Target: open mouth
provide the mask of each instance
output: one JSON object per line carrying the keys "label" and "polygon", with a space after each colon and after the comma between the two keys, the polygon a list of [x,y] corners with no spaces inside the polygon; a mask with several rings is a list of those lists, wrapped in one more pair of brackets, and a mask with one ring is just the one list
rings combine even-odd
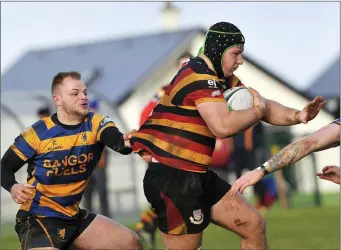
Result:
{"label": "open mouth", "polygon": [[81,105],[84,109],[87,108],[88,108],[88,104],[86,103],[82,104]]}

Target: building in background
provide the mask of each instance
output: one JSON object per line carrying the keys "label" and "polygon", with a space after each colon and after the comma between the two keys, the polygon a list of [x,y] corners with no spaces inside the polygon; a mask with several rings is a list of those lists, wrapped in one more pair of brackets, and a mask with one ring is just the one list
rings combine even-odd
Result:
{"label": "building in background", "polygon": [[340,117],[340,58],[338,57],[328,66],[326,70],[325,70],[311,83],[309,88],[307,89],[307,93],[311,96],[321,95],[328,100],[326,107],[327,110],[333,113],[334,117],[336,118]]}

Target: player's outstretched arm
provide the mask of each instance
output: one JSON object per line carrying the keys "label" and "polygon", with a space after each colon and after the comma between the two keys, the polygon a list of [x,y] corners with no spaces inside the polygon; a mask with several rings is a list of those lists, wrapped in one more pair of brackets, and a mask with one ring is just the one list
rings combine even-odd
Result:
{"label": "player's outstretched arm", "polygon": [[309,154],[313,152],[319,151],[333,147],[339,144],[340,140],[340,125],[333,123],[323,127],[315,132],[292,143],[287,146],[271,158],[264,164],[256,169],[248,172],[241,177],[233,184],[230,192],[234,195],[239,191],[242,192],[247,187],[255,184],[263,178],[265,174],[274,172],[286,166],[294,163],[298,161]]}
{"label": "player's outstretched arm", "polygon": [[106,127],[102,132],[100,136],[101,141],[107,146],[115,151],[124,155],[130,154],[132,151],[129,141],[129,136],[132,132],[131,131],[126,134],[122,134],[118,129],[117,127]]}
{"label": "player's outstretched arm", "polygon": [[304,157],[311,153],[327,149],[335,146],[339,143],[340,139],[340,126],[336,124],[332,123],[327,125],[313,133],[300,139],[297,141],[290,144],[284,148],[278,153],[266,162],[268,163],[267,170],[270,173],[275,171],[286,166],[294,163],[300,160]]}
{"label": "player's outstretched arm", "polygon": [[293,125],[303,123],[305,124],[316,117],[320,110],[323,108],[327,101],[324,100],[322,96],[317,96],[310,102],[300,111],[292,108],[287,107],[275,101],[266,99],[266,110],[265,115],[263,120],[268,123],[274,125],[280,126]]}

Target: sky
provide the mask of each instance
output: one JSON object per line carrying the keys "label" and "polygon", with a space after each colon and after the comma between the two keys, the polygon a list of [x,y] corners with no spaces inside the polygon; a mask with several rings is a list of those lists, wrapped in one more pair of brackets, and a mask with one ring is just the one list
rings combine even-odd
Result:
{"label": "sky", "polygon": [[[211,25],[220,21],[227,21],[235,24],[243,33],[246,39],[245,53],[263,66],[298,88],[305,89],[340,55],[340,2],[206,2],[177,2],[173,4],[180,10],[179,23],[179,29],[191,27],[201,27],[206,29]],[[1,68],[2,74],[22,56],[31,49],[48,48],[103,39],[117,38],[127,36],[158,32],[163,30],[161,9],[165,3],[159,2],[133,2],[127,3],[119,2],[1,2]]]}

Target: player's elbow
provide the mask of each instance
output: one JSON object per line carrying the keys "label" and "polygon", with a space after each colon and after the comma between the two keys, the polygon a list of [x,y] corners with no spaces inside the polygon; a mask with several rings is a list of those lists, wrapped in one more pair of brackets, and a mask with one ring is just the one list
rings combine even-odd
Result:
{"label": "player's elbow", "polygon": [[221,139],[232,136],[239,133],[242,128],[242,127],[238,125],[228,113],[221,113],[214,116],[209,117],[209,119],[205,119],[205,121],[212,134],[217,138]]}
{"label": "player's elbow", "polygon": [[216,131],[212,132],[214,136],[218,139],[222,139],[227,137],[228,136],[224,136],[226,135],[220,131]]}
{"label": "player's elbow", "polygon": [[318,140],[314,139],[316,138],[310,138],[309,136],[304,138],[300,141],[301,147],[301,151],[303,151],[305,155],[307,155],[316,151],[318,151],[319,146],[318,144]]}
{"label": "player's elbow", "polygon": [[212,133],[216,138],[223,139],[227,137],[230,137],[234,135],[235,134],[236,134],[231,128],[227,128],[222,126],[215,126],[211,128],[210,129]]}

